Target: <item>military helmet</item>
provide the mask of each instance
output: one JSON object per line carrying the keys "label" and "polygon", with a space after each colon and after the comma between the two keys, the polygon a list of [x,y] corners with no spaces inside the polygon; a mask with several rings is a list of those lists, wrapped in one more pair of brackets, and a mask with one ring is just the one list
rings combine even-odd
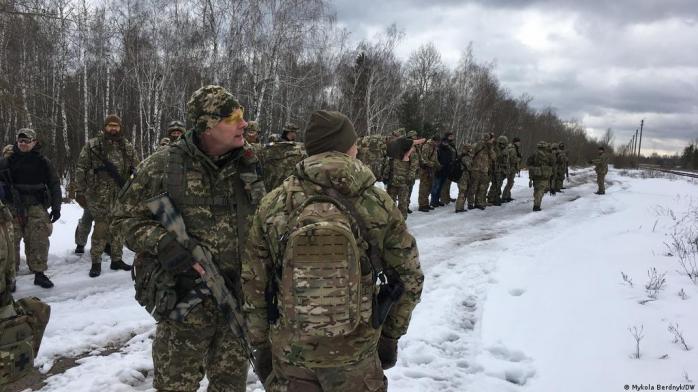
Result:
{"label": "military helmet", "polygon": [[497,143],[502,144],[507,144],[508,142],[508,138],[506,136],[502,135],[500,135],[497,139]]}
{"label": "military helmet", "polygon": [[222,119],[231,115],[237,109],[242,107],[232,94],[223,87],[215,85],[208,85],[201,88],[194,92],[187,104],[188,115],[191,122],[194,126],[194,130],[198,132],[202,132],[208,128],[215,127]]}

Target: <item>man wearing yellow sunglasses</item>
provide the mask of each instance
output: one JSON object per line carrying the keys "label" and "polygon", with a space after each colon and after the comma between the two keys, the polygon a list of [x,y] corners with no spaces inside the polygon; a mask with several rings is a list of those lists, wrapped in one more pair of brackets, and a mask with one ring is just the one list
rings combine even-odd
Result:
{"label": "man wearing yellow sunglasses", "polygon": [[138,256],[135,262],[136,298],[148,309],[154,309],[152,313],[158,322],[152,353],[154,362],[154,387],[161,391],[196,391],[202,378],[207,375],[211,391],[245,391],[248,366],[244,348],[233,334],[224,316],[218,309],[209,289],[203,284],[199,274],[203,271],[188,249],[184,247],[155,219],[146,205],[147,200],[166,192],[184,219],[188,235],[209,252],[232,292],[239,292],[241,246],[246,242],[247,231],[258,202],[264,194],[264,186],[258,175],[258,159],[243,137],[247,123],[244,118],[244,109],[229,91],[219,86],[205,86],[195,92],[188,103],[188,113],[193,129],[185,134],[180,142],[171,144],[157,151],[140,165],[120,196],[115,224],[126,236],[127,244]]}

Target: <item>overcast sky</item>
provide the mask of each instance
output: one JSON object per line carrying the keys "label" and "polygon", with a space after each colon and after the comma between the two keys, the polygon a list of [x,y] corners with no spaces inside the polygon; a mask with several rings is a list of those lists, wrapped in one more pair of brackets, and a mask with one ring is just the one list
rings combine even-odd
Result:
{"label": "overcast sky", "polygon": [[502,85],[516,97],[525,92],[534,97],[533,105],[537,108],[552,106],[563,120],[574,119],[584,124],[592,135],[597,136],[610,127],[615,131],[617,145],[627,143],[644,118],[643,152],[673,153],[679,151],[692,140],[698,139],[698,0],[527,0],[401,0],[334,0],[338,22],[351,31],[353,40],[371,38],[394,22],[407,35],[396,51],[405,60],[413,50],[424,43],[433,42],[439,49],[446,64],[453,68],[467,44],[472,41],[476,58],[480,61],[496,61],[496,72]]}

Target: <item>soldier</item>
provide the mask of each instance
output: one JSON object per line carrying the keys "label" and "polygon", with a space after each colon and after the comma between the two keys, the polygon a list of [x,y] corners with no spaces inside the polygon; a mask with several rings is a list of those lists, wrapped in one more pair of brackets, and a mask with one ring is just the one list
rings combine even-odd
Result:
{"label": "soldier", "polygon": [[568,159],[564,143],[559,143],[558,156],[558,171],[556,177],[557,182],[556,187],[557,191],[562,192],[562,189],[564,189],[564,179],[569,179]]}
{"label": "soldier", "polygon": [[521,166],[522,160],[520,141],[520,137],[514,137],[512,143],[508,147],[506,151],[509,158],[509,169],[506,177],[507,181],[503,191],[501,201],[507,203],[514,200],[511,196],[511,191],[514,185],[515,177],[519,171]]}
{"label": "soldier", "polygon": [[475,145],[473,149],[473,153],[472,166],[470,172],[468,198],[468,209],[478,208],[484,210],[486,206],[486,199],[487,187],[489,183],[491,167],[496,158],[496,154],[493,147],[494,141],[494,136],[491,132],[483,136],[483,140]]}
{"label": "soldier", "polygon": [[608,171],[608,157],[603,146],[598,148],[598,157],[592,160],[591,162],[595,167],[594,169],[597,175],[597,180],[598,190],[594,193],[600,195],[605,194],[605,177]]}
{"label": "soldier", "polygon": [[549,154],[547,153],[548,143],[542,141],[537,144],[536,152],[527,158],[527,165],[529,173],[529,187],[534,187],[534,200],[533,211],[541,211],[541,205],[543,196],[546,191],[549,184],[552,173],[551,158]]}
{"label": "soldier", "polygon": [[171,143],[178,141],[186,131],[184,123],[178,120],[174,120],[169,123],[167,129],[169,141]]}
{"label": "soldier", "polygon": [[419,177],[420,181],[418,201],[419,207],[419,211],[424,212],[428,212],[432,209],[431,204],[429,199],[434,180],[435,173],[439,170],[440,167],[438,162],[437,151],[439,140],[437,135],[430,140],[419,147],[418,153],[420,161]]}
{"label": "soldier", "polygon": [[284,141],[291,142],[295,142],[297,137],[297,131],[300,129],[296,124],[292,123],[287,123],[284,127],[284,128],[281,135],[281,140]]}
{"label": "soldier", "polygon": [[397,204],[399,210],[405,219],[407,218],[409,203],[409,196],[410,172],[412,164],[411,157],[415,150],[415,146],[424,143],[425,139],[421,139],[414,141],[405,137],[399,137],[388,143],[388,162],[384,176],[387,187],[387,191],[392,200]]}
{"label": "soldier", "polygon": [[[2,314],[2,308],[12,303],[12,297],[11,292],[15,292],[16,258],[16,253],[14,247],[14,235],[13,222],[14,220],[9,208],[0,201],[0,314]],[[2,370],[0,368],[0,379],[1,381]],[[0,390],[2,390],[2,382],[0,382]]]}
{"label": "soldier", "polygon": [[76,179],[76,200],[82,208],[88,208],[95,222],[91,243],[91,267],[89,273],[89,277],[98,277],[101,273],[101,257],[107,244],[111,245],[110,259],[111,259],[110,269],[130,271],[132,267],[122,261],[123,245],[122,235],[116,230],[110,230],[113,209],[118,193],[133,171],[138,162],[135,151],[131,143],[126,140],[121,129],[121,119],[112,113],[105,118],[103,132],[98,136],[89,140],[83,148],[80,154],[77,166]]}
{"label": "soldier", "polygon": [[506,136],[500,135],[496,140],[495,150],[496,158],[493,165],[493,173],[491,173],[492,183],[491,183],[489,192],[487,196],[488,202],[496,206],[501,206],[501,195],[504,179],[506,179],[510,169],[509,166],[509,153],[507,149],[508,145],[508,140]]}
{"label": "soldier", "polygon": [[377,180],[378,181],[383,181],[382,177],[387,154],[387,146],[386,142],[387,138],[382,135],[368,135],[361,138],[358,145],[358,149],[359,149],[357,157],[363,164],[369,167]]}
{"label": "soldier", "polygon": [[[409,183],[407,193],[407,212],[411,215],[412,211],[409,207],[411,204],[411,197],[418,173],[419,169],[419,163],[420,159],[417,150],[417,148],[423,144],[426,139],[418,145],[414,144],[414,151],[410,155],[410,168],[408,173],[408,177]],[[417,137],[417,132],[412,130],[407,133],[407,138],[414,141]]]}
{"label": "soldier", "polygon": [[[35,275],[34,284],[46,288],[50,288],[54,286],[50,279],[44,273],[47,269],[48,252],[50,245],[49,237],[52,232],[52,224],[60,218],[62,198],[59,179],[51,162],[40,153],[41,145],[38,141],[34,129],[22,128],[17,133],[17,141],[13,148],[13,152],[0,167],[6,166],[5,182],[9,184],[12,191],[12,198],[11,205],[15,215],[14,230],[14,243],[16,266],[19,267],[20,240],[24,239],[27,264],[30,270]],[[50,214],[45,210],[50,206]]]}
{"label": "soldier", "polygon": [[[280,185],[287,177],[293,173],[295,165],[307,157],[303,144],[292,141],[286,141],[284,140],[264,146],[261,153],[261,163],[265,188],[270,191]],[[289,132],[286,136],[293,135]],[[295,139],[295,135],[290,137]]]}
{"label": "soldier", "polygon": [[551,153],[551,162],[553,171],[551,177],[550,186],[552,195],[558,192],[562,192],[560,188],[563,180],[559,177],[561,167],[561,163],[559,151],[559,143],[554,142],[550,143]]}
{"label": "soldier", "polygon": [[[458,163],[460,166],[460,177],[457,181],[459,193],[456,202],[455,209],[455,213],[466,212],[465,206],[468,195],[470,172],[472,165],[472,145],[465,143],[461,148],[461,152],[458,158]],[[473,203],[468,199],[468,205]]]}
{"label": "soldier", "polygon": [[452,201],[456,201],[450,197],[451,181],[450,176],[452,167],[457,158],[457,150],[454,144],[454,135],[452,132],[448,132],[441,144],[438,153],[439,161],[441,165],[441,170],[442,182],[438,202],[439,206],[444,205],[448,205]]}
{"label": "soldier", "polygon": [[[406,332],[412,311],[420,299],[423,279],[415,240],[409,233],[400,213],[385,192],[374,186],[375,179],[370,170],[356,159],[356,134],[349,118],[338,112],[318,111],[312,114],[306,132],[306,146],[310,156],[297,166],[295,174],[264,198],[255,216],[244,255],[241,275],[249,340],[255,352],[255,368],[267,391],[387,391],[387,382],[382,370],[396,365],[398,339]],[[404,293],[392,306],[383,323],[379,316],[389,302],[377,299],[375,282],[377,271],[384,271],[388,282],[381,291],[403,284]],[[375,310],[371,303],[375,297],[377,304]],[[322,230],[312,229],[321,223]]]}

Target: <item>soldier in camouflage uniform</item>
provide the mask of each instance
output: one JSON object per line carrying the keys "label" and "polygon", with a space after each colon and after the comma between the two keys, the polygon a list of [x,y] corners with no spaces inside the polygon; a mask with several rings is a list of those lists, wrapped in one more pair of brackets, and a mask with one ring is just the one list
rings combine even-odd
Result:
{"label": "soldier in camouflage uniform", "polygon": [[16,258],[16,253],[14,250],[14,237],[13,222],[14,220],[9,208],[0,201],[0,308],[12,303],[12,299],[11,292],[15,292]]}
{"label": "soldier in camouflage uniform", "polygon": [[[470,172],[472,165],[472,145],[465,143],[461,148],[461,152],[458,157],[458,163],[461,168],[461,176],[457,183],[459,192],[458,196],[456,200],[455,211],[456,213],[465,212],[466,199],[468,195],[470,176]],[[467,203],[469,205],[474,204],[468,198]]]}
{"label": "soldier in camouflage uniform", "polygon": [[565,149],[565,143],[559,143],[558,148],[558,171],[556,177],[556,190],[560,192],[564,189],[564,179],[569,178],[568,161],[567,153]]}
{"label": "soldier in camouflage uniform", "polygon": [[420,146],[418,153],[420,162],[419,175],[420,181],[418,201],[419,205],[419,211],[424,212],[429,212],[431,209],[429,200],[436,172],[440,169],[440,165],[438,161],[437,153],[439,141],[439,137],[435,137]]}
{"label": "soldier in camouflage uniform", "polygon": [[[189,251],[153,217],[145,201],[164,192],[168,194],[183,217],[189,236],[211,253],[213,261],[224,275],[233,293],[239,293],[240,260],[255,207],[265,193],[263,183],[257,174],[258,160],[243,138],[243,131],[247,124],[244,120],[242,107],[230,93],[220,86],[205,86],[194,92],[187,105],[189,116],[194,127],[183,139],[152,155],[139,166],[133,178],[121,193],[115,214],[115,223],[126,235],[126,243],[139,257],[139,265],[158,265],[173,276],[171,283],[176,293],[176,300],[167,303],[170,316],[158,322],[152,351],[154,366],[154,387],[160,391],[198,391],[200,379],[207,375],[209,382],[208,391],[244,392],[248,367],[244,349],[195,271],[198,266]],[[157,290],[167,290],[167,284]]]}
{"label": "soldier in camouflage uniform", "polygon": [[413,162],[412,157],[415,151],[415,146],[423,144],[425,140],[421,139],[415,141],[405,137],[399,137],[388,143],[388,163],[386,166],[386,172],[383,176],[386,182],[387,187],[387,191],[391,198],[396,204],[406,220],[409,208],[409,196],[411,177],[410,178]]}
{"label": "soldier in camouflage uniform", "polygon": [[559,151],[559,143],[555,142],[550,143],[552,164],[553,171],[551,177],[550,186],[552,195],[558,192],[561,192],[561,188],[562,180],[559,176],[561,168],[561,161]]}
{"label": "soldier in camouflage uniform", "polygon": [[[457,156],[457,150],[454,144],[455,135],[451,132],[446,133],[446,139],[442,142],[441,147],[438,153],[440,162],[445,169],[442,174],[444,177],[439,198],[440,204],[448,205],[452,200],[450,193],[452,182],[450,178],[450,172],[452,164],[455,163]],[[441,157],[445,155],[445,159]],[[447,159],[449,163],[446,162]]]}
{"label": "soldier in camouflage uniform", "polygon": [[123,245],[122,235],[116,230],[111,230],[112,210],[123,181],[127,180],[138,163],[135,151],[132,144],[126,140],[121,129],[121,119],[115,115],[109,115],[105,118],[103,131],[100,135],[89,140],[83,148],[78,159],[76,175],[76,200],[81,207],[89,209],[95,223],[91,241],[91,248],[90,253],[92,265],[89,273],[89,277],[98,277],[101,273],[101,257],[107,244],[111,245],[111,269],[130,271],[131,267],[122,261]]}
{"label": "soldier in camouflage uniform", "polygon": [[543,196],[548,188],[552,172],[552,164],[550,155],[546,150],[549,148],[548,143],[542,141],[537,144],[536,152],[528,157],[526,162],[529,173],[529,187],[534,187],[534,200],[533,211],[541,211],[541,205]]}
{"label": "soldier in camouflage uniform", "polygon": [[303,144],[292,141],[279,141],[281,142],[270,143],[263,147],[261,154],[261,163],[265,188],[270,191],[280,185],[286,178],[292,174],[296,164],[307,157]]}
{"label": "soldier in camouflage uniform", "polygon": [[246,129],[245,130],[244,137],[246,141],[250,147],[255,153],[259,160],[263,159],[262,158],[262,149],[263,147],[259,141],[259,126],[257,121],[249,121]]}
{"label": "soldier in camouflage uniform", "polygon": [[[76,247],[74,253],[83,255],[85,244],[86,246],[88,237],[92,229],[93,219],[88,209],[83,209],[82,217],[79,220],[75,230],[75,241]],[[74,180],[67,185],[68,199],[74,200],[76,196],[77,187]]]}
{"label": "soldier in camouflage uniform", "polygon": [[489,203],[496,206],[501,206],[501,195],[503,182],[506,179],[510,169],[509,164],[510,160],[508,148],[508,140],[506,136],[502,135],[496,139],[495,151],[496,157],[493,167],[493,173],[491,173],[492,181],[487,198]]}
{"label": "soldier in camouflage uniform", "polygon": [[295,142],[297,137],[297,133],[300,129],[296,124],[292,123],[287,123],[284,127],[284,128],[281,135],[281,139],[282,141],[291,142]]}
{"label": "soldier in camouflage uniform", "polygon": [[598,147],[598,157],[592,160],[591,162],[595,167],[594,169],[597,175],[597,182],[598,190],[594,193],[600,195],[605,194],[605,177],[608,172],[608,157],[606,153],[604,147]]}
{"label": "soldier in camouflage uniform", "polygon": [[[52,233],[53,225],[61,216],[62,194],[60,187],[60,182],[52,163],[40,152],[41,146],[37,139],[36,133],[33,129],[24,128],[17,131],[17,141],[13,148],[12,154],[0,163],[0,176],[5,177],[4,181],[9,184],[14,191],[12,195],[11,206],[14,212],[15,219],[14,226],[15,254],[16,266],[19,267],[20,253],[20,242],[24,240],[27,265],[35,275],[34,284],[46,288],[50,288],[54,286],[50,279],[45,275],[50,244],[49,238]],[[47,212],[47,207],[51,207],[51,213]]]}
{"label": "soldier in camouflage uniform", "polygon": [[514,185],[515,177],[519,171],[521,166],[522,160],[520,141],[520,137],[514,137],[512,143],[508,147],[506,152],[509,158],[509,169],[506,177],[507,181],[503,191],[501,201],[506,203],[514,200],[511,196],[511,191]]}
{"label": "soldier in camouflage uniform", "polygon": [[[406,332],[412,311],[420,299],[423,279],[415,240],[409,233],[400,213],[385,192],[373,186],[375,179],[370,170],[356,159],[356,134],[349,119],[338,112],[319,111],[312,114],[306,134],[306,145],[310,156],[296,167],[296,173],[263,199],[254,219],[243,260],[242,282],[249,340],[255,351],[255,368],[267,391],[342,392],[387,391],[387,381],[382,371],[396,364],[398,339]],[[304,275],[302,269],[280,278],[269,274],[292,270],[284,253],[306,266],[308,259],[293,255],[298,248],[286,248],[279,238],[301,222],[289,214],[309,202],[309,196],[331,196],[337,203],[316,202],[308,207],[318,212],[312,215],[337,219],[340,205],[347,206],[341,218],[348,214],[361,223],[351,229],[355,239],[371,250],[349,255],[345,254],[331,261],[326,257],[316,259],[315,264],[330,263],[346,264],[347,257],[363,260],[358,267],[353,264],[351,277],[359,275],[361,283],[349,290],[360,290],[360,296],[345,295],[346,290],[323,290],[315,296],[315,290],[289,291],[288,283],[305,285],[304,280],[314,287],[335,287],[339,280],[332,278],[338,274],[344,276],[347,270],[330,266],[312,269],[313,275]],[[374,275],[366,252],[383,261],[386,270],[399,277],[404,285],[404,293],[391,309],[384,324],[375,328],[371,325],[371,302],[375,292]],[[341,312],[351,306],[351,319],[334,318],[336,310],[325,309],[324,303],[333,303]],[[322,240],[309,247],[323,254],[331,244]],[[278,282],[278,290],[271,290],[268,302],[265,293],[271,282]],[[338,221],[321,219],[315,224],[336,225]],[[278,317],[268,318],[278,310]],[[300,300],[305,306],[294,306]],[[302,241],[292,234],[293,241]]]}
{"label": "soldier in camouflage uniform", "polygon": [[358,153],[357,158],[363,163],[370,168],[377,181],[383,181],[382,177],[387,154],[386,146],[387,138],[382,135],[369,135],[362,137],[358,143]]}
{"label": "soldier in camouflage uniform", "polygon": [[486,206],[486,198],[487,188],[490,178],[490,172],[492,165],[496,158],[496,154],[493,145],[495,140],[493,133],[484,134],[482,141],[476,144],[473,148],[473,154],[472,167],[470,171],[468,198],[468,209],[478,208],[484,210]]}
{"label": "soldier in camouflage uniform", "polygon": [[[409,180],[409,184],[407,192],[407,212],[412,214],[412,210],[408,207],[411,205],[411,197],[413,190],[414,185],[419,171],[419,163],[420,159],[418,154],[417,149],[424,141],[417,145],[415,145],[414,151],[410,155],[410,166],[408,178]],[[417,131],[409,131],[406,137],[414,141],[417,137]]]}
{"label": "soldier in camouflage uniform", "polygon": [[[184,123],[177,120],[169,122],[167,130],[168,135],[169,143],[172,143],[177,141],[182,137],[186,130]],[[162,146],[162,139],[161,144]]]}

